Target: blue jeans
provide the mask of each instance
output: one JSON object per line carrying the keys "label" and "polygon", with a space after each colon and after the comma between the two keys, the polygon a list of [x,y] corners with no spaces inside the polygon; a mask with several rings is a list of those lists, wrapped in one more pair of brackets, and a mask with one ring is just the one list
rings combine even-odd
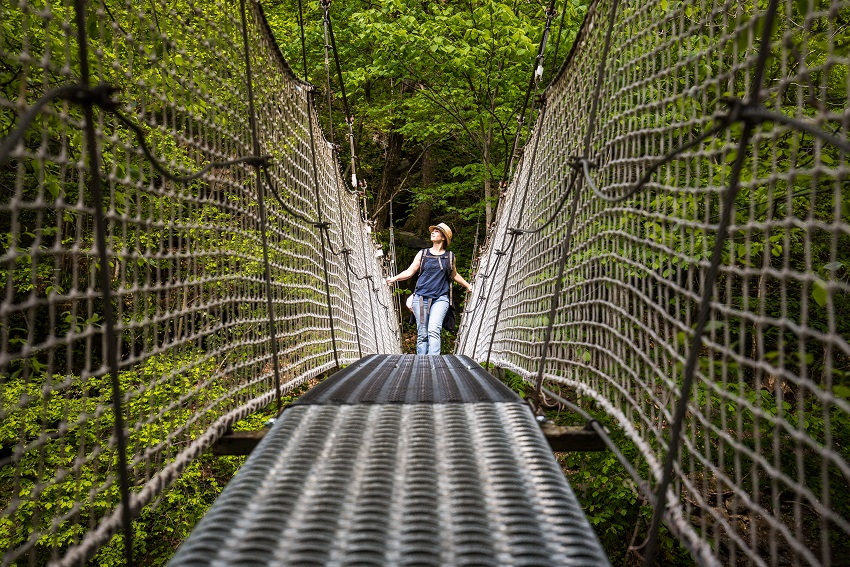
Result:
{"label": "blue jeans", "polygon": [[[442,324],[449,307],[449,297],[444,295],[436,299],[429,299],[415,295],[413,299],[413,312],[417,322],[417,355],[441,355],[441,334]],[[431,307],[426,310],[426,306]]]}

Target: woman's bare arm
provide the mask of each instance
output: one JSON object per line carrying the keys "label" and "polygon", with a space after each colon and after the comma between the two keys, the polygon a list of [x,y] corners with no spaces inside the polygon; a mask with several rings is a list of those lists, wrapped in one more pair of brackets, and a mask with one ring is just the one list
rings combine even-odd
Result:
{"label": "woman's bare arm", "polygon": [[419,269],[421,260],[422,251],[419,251],[410,266],[405,270],[393,277],[386,278],[386,284],[391,285],[397,281],[407,280],[417,273]]}
{"label": "woman's bare arm", "polygon": [[455,268],[453,276],[453,280],[463,286],[468,290],[466,291],[472,291],[472,287],[470,283],[469,283],[458,273]]}

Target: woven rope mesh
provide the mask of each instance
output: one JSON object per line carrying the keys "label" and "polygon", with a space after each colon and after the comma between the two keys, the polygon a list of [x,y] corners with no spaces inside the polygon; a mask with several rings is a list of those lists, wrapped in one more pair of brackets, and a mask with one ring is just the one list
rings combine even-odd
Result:
{"label": "woven rope mesh", "polygon": [[[658,487],[706,279],[746,121],[730,119],[730,108],[743,108],[758,77],[760,40],[765,35],[766,3],[728,1],[641,2],[601,0],[592,6],[570,56],[546,92],[546,104],[499,210],[496,227],[480,256],[475,287],[458,343],[458,353],[494,363],[534,380],[543,354],[545,387],[574,389],[609,414],[638,447],[650,486]],[[758,104],[749,106],[774,118],[752,122],[751,136],[743,149],[740,181],[710,298],[710,308],[683,423],[681,448],[676,454],[667,524],[703,563],[774,565],[839,565],[847,562],[850,515],[845,494],[850,483],[850,190],[847,148],[850,2],[803,0],[778,3]],[[543,352],[562,251],[565,264],[550,343]],[[714,128],[717,132],[675,156],[664,157]],[[537,233],[513,235],[509,229],[536,230],[556,213],[553,222]],[[633,196],[627,196],[644,173],[661,163]],[[600,89],[595,117],[591,106],[598,80]],[[591,161],[585,174],[574,157]],[[603,62],[609,22],[613,33]]]}
{"label": "woven rope mesh", "polygon": [[[116,86],[117,112],[94,109],[104,199],[95,203],[82,105],[61,96],[48,101],[0,161],[0,423],[0,564],[42,564],[49,560],[78,561],[88,556],[120,526],[118,460],[110,371],[116,370],[122,392],[132,509],[152,502],[183,469],[234,422],[275,400],[275,347],[282,393],[335,366],[330,309],[340,365],[370,353],[399,352],[398,328],[368,228],[361,219],[357,196],[344,187],[336,158],[318,128],[307,84],[297,80],[278,52],[259,7],[250,1],[245,11],[260,156],[270,156],[266,168],[243,162],[212,169],[192,181],[176,182],[160,172],[142,152],[143,143],[121,116],[140,129],[146,146],[166,171],[184,177],[207,165],[254,155],[240,2],[89,2],[84,14],[92,83]],[[73,2],[17,2],[0,4],[0,145],[8,141],[40,98],[58,88],[80,83],[81,69]],[[104,207],[108,265],[99,263],[95,207]],[[106,334],[102,269],[108,271],[116,331]],[[331,306],[326,296],[321,219],[327,222],[327,276]],[[111,339],[117,347],[118,368],[111,368],[106,354]],[[265,276],[264,247],[268,258],[270,281]],[[315,163],[311,149],[310,124],[315,141]],[[265,244],[260,226],[266,215]],[[55,534],[77,534],[60,541]]]}

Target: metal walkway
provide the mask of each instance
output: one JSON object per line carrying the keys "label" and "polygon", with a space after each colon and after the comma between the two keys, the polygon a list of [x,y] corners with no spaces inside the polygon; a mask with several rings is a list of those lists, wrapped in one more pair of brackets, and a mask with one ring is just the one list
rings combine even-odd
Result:
{"label": "metal walkway", "polygon": [[375,565],[609,565],[605,555],[529,409],[514,393],[465,356],[373,355],[351,365],[311,390],[285,411],[171,561],[170,565],[288,565],[292,564]]}

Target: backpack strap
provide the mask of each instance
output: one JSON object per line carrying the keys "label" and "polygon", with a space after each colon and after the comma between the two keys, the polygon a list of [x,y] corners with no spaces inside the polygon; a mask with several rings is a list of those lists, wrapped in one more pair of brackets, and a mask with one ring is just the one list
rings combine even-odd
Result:
{"label": "backpack strap", "polygon": [[455,258],[453,252],[449,251],[449,276],[448,274],[449,292],[450,306],[453,306],[453,277],[455,270]]}
{"label": "backpack strap", "polygon": [[426,256],[427,258],[428,249],[427,248],[421,250],[420,263],[417,273],[421,273],[422,269],[422,264],[425,258]]}

